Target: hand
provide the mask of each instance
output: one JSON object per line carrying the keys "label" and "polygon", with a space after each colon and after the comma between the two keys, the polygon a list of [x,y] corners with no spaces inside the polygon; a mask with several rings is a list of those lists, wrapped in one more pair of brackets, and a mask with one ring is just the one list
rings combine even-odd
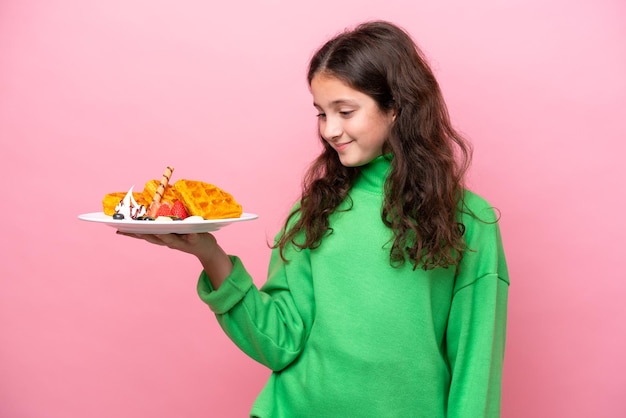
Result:
{"label": "hand", "polygon": [[208,256],[219,247],[214,236],[208,233],[194,234],[136,234],[117,231],[117,234],[144,240],[153,244],[160,245],[194,255],[199,258]]}
{"label": "hand", "polygon": [[217,290],[232,270],[232,263],[229,257],[218,244],[214,236],[208,233],[186,234],[134,234],[117,231],[117,234],[144,240],[153,244],[164,246],[196,256],[202,265],[214,289]]}

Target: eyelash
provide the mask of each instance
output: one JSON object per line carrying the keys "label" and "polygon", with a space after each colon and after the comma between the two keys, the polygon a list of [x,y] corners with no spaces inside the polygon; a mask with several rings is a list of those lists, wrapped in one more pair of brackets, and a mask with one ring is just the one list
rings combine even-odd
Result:
{"label": "eyelash", "polygon": [[[338,112],[342,117],[347,118],[351,116],[353,114],[354,110],[349,110],[351,111],[342,111]],[[315,116],[318,118],[325,118],[326,116],[326,114],[324,113],[320,113]]]}

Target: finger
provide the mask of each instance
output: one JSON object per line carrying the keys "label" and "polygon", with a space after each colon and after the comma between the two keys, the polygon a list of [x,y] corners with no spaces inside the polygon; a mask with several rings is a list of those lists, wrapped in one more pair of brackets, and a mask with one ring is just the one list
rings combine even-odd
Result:
{"label": "finger", "polygon": [[136,238],[140,238],[135,234],[124,232],[117,230],[116,233],[117,235],[128,236],[126,237]]}
{"label": "finger", "polygon": [[119,235],[127,236],[132,238],[144,240],[150,243],[163,246],[166,245],[162,240],[159,235],[149,234],[137,234],[117,231],[116,233]]}
{"label": "finger", "polygon": [[183,248],[189,244],[190,242],[189,234],[162,234],[155,237],[162,242],[162,244],[175,249],[179,249]]}

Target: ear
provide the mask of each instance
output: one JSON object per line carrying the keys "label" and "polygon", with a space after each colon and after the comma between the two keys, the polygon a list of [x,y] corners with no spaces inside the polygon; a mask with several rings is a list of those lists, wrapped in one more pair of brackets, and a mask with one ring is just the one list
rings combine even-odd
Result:
{"label": "ear", "polygon": [[390,114],[391,114],[392,122],[394,122],[398,113],[397,108],[394,106],[393,108],[389,110]]}

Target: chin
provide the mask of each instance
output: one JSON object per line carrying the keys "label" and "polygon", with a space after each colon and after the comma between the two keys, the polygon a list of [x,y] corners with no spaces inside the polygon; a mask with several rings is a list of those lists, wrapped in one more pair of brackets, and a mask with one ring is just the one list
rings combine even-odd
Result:
{"label": "chin", "polygon": [[342,165],[346,167],[358,167],[363,166],[375,159],[375,157],[369,158],[354,158],[342,157],[340,156],[339,158]]}
{"label": "chin", "polygon": [[350,159],[344,159],[340,158],[340,161],[343,166],[348,167],[357,167],[363,165],[365,165],[364,164],[358,161],[348,160]]}

